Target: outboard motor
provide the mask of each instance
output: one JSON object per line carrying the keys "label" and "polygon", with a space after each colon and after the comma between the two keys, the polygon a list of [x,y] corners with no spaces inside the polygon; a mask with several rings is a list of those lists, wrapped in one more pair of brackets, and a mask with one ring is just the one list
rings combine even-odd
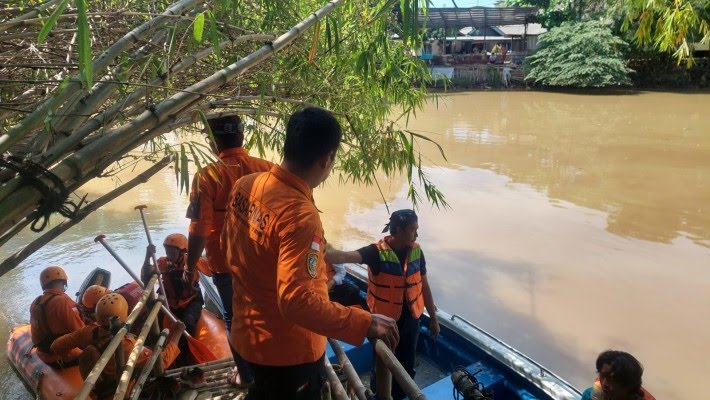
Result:
{"label": "outboard motor", "polygon": [[479,370],[472,374],[464,367],[459,366],[453,370],[451,377],[454,387],[454,399],[473,400],[493,400],[493,396],[492,392],[486,391],[485,386],[475,378],[475,375],[482,371]]}

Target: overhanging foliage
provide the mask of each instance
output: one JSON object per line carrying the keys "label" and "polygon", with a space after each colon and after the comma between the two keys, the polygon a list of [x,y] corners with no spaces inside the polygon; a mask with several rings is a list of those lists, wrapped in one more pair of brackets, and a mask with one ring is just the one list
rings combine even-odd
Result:
{"label": "overhanging foliage", "polygon": [[[144,158],[155,159],[174,153],[178,181],[187,186],[189,164],[205,162],[208,152],[203,143],[177,142],[165,137],[165,133],[200,131],[200,113],[234,113],[250,116],[247,146],[263,151],[282,148],[284,121],[293,110],[309,103],[327,108],[336,114],[346,130],[338,170],[342,179],[371,184],[378,169],[389,173],[408,172],[412,190],[416,181],[423,185],[426,197],[435,204],[445,204],[441,194],[422,172],[416,141],[424,139],[398,130],[390,121],[405,117],[423,105],[430,72],[413,54],[421,38],[416,19],[422,0],[341,1],[297,1],[181,0],[173,2],[128,0],[118,1],[53,0],[43,3],[27,0],[19,7],[4,10],[0,18],[0,65],[2,89],[0,151],[15,156],[18,164],[45,169],[49,174],[23,178],[7,169],[0,172],[0,229],[0,244],[30,220],[58,206],[41,201],[62,186],[74,191],[90,180],[132,165],[137,149]],[[420,195],[414,190],[409,191],[413,201]],[[397,14],[391,12],[396,6],[404,11]],[[391,40],[395,33],[402,40]]]}

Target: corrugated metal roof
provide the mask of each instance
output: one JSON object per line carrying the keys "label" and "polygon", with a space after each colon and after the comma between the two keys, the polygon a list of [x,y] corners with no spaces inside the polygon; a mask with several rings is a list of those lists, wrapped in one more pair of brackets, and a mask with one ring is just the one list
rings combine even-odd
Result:
{"label": "corrugated metal roof", "polygon": [[[498,31],[503,35],[506,36],[522,36],[525,32],[525,24],[518,24],[514,25],[508,25],[496,26],[492,28]],[[527,26],[527,35],[538,35],[547,32],[546,28],[542,27],[542,25],[537,23],[529,23]]]}
{"label": "corrugated metal roof", "polygon": [[538,7],[472,7],[470,8],[429,8],[426,15],[422,14],[419,15],[419,23],[424,26],[435,29],[440,28],[452,28],[459,29],[473,26],[479,28],[494,26],[523,24],[527,22],[537,13]]}

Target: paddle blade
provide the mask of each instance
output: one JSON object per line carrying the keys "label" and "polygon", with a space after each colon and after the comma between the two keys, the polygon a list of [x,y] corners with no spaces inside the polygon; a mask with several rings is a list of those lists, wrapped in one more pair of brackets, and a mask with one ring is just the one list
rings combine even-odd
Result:
{"label": "paddle blade", "polygon": [[211,361],[217,360],[217,357],[202,343],[197,339],[190,336],[186,336],[187,341],[190,352],[193,357],[198,364],[200,364]]}

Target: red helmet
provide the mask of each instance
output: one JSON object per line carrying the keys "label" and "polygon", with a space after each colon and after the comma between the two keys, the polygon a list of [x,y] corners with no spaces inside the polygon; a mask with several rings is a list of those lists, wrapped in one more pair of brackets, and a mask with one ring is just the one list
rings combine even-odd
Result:
{"label": "red helmet", "polygon": [[182,250],[186,251],[188,246],[188,240],[186,236],[182,234],[178,233],[174,233],[167,236],[162,244],[165,246],[171,246],[176,247]]}
{"label": "red helmet", "polygon": [[128,313],[128,305],[125,299],[120,294],[114,293],[110,293],[101,297],[96,306],[96,321],[101,325],[106,327],[110,325],[111,318],[118,317],[118,321],[122,323],[126,321]]}
{"label": "red helmet", "polygon": [[99,285],[92,285],[86,289],[82,296],[82,305],[89,309],[93,309],[101,298],[106,294],[111,293],[109,289]]}
{"label": "red helmet", "polygon": [[46,286],[52,282],[58,280],[68,281],[67,275],[61,267],[57,266],[49,266],[43,270],[40,274],[40,281],[42,289],[46,289]]}

